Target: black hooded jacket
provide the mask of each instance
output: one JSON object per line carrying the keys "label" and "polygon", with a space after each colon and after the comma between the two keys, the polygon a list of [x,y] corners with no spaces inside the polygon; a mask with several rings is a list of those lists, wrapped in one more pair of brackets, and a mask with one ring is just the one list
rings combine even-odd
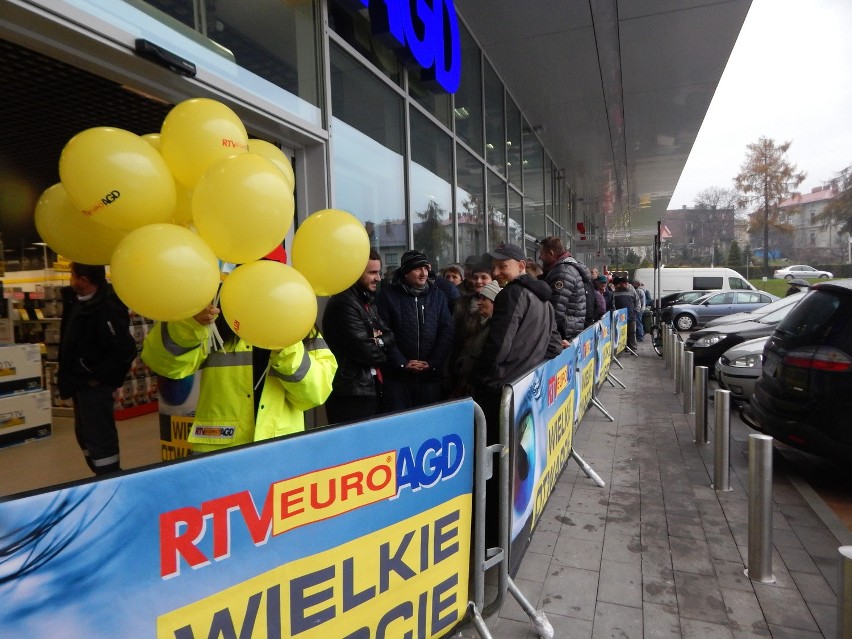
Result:
{"label": "black hooded jacket", "polygon": [[[376,396],[376,389],[372,370],[381,367],[387,360],[387,350],[395,343],[393,334],[380,318],[374,303],[374,294],[363,290],[357,283],[348,289],[330,297],[323,318],[322,333],[338,364],[333,383],[333,391],[340,396]],[[374,339],[374,330],[381,330],[381,340]]]}
{"label": "black hooded jacket", "polygon": [[554,358],[562,352],[561,338],[557,328],[553,306],[549,302],[552,293],[549,285],[526,274],[522,274],[507,284],[497,296],[495,300],[489,335],[484,345],[473,377],[477,386],[493,392],[499,391],[503,385],[512,381],[547,360]]}
{"label": "black hooded jacket", "polygon": [[63,310],[59,355],[58,386],[62,397],[72,397],[77,391],[93,382],[112,388],[121,386],[137,352],[136,344],[129,332],[129,320],[128,309],[116,296],[111,285],[107,283],[100,287],[90,300],[83,302],[79,300],[71,287],[62,288]]}

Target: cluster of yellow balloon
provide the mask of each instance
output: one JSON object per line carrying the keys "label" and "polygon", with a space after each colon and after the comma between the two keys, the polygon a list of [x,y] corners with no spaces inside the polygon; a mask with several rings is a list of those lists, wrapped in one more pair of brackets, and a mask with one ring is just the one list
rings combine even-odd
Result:
{"label": "cluster of yellow balloon", "polygon": [[63,149],[59,163],[60,183],[45,190],[35,208],[35,223],[40,236],[54,251],[74,261],[90,264],[109,264],[116,293],[131,309],[154,320],[173,321],[193,316],[214,298],[221,281],[219,261],[240,264],[225,280],[221,292],[222,312],[238,336],[255,345],[272,349],[287,347],[305,337],[317,319],[317,295],[329,295],[344,290],[358,279],[368,259],[369,240],[363,226],[349,213],[329,209],[310,215],[294,236],[293,257],[295,269],[279,262],[259,261],[282,243],[293,221],[295,176],[288,157],[268,141],[249,139],[244,125],[231,109],[215,100],[195,98],[177,104],[165,118],[160,132],[142,136],[112,127],[91,128],[74,136]]}

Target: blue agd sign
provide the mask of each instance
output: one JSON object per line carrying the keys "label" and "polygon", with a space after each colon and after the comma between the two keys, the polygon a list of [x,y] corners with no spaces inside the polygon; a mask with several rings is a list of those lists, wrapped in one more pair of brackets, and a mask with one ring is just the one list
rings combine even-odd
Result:
{"label": "blue agd sign", "polygon": [[421,78],[425,83],[436,85],[448,93],[455,93],[459,86],[461,74],[461,47],[458,21],[453,0],[414,0],[344,0],[343,4],[353,10],[368,8],[373,34],[389,47],[393,48],[403,64],[421,68]]}

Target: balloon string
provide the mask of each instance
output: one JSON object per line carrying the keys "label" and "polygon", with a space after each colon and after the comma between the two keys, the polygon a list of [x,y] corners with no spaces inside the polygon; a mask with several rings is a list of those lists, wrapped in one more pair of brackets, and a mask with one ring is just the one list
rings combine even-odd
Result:
{"label": "balloon string", "polygon": [[[208,353],[214,352],[224,347],[224,341],[220,333],[215,321],[207,325],[208,331],[208,335],[206,344]],[[212,303],[213,307],[218,307],[221,287],[216,294]]]}
{"label": "balloon string", "polygon": [[258,380],[253,390],[256,391],[261,385],[267,376],[271,367],[271,358],[264,370],[264,371]]}

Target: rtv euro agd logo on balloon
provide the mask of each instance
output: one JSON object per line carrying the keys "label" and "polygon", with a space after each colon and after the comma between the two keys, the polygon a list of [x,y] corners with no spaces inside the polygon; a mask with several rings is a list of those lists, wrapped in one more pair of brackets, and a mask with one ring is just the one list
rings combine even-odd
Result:
{"label": "rtv euro agd logo on balloon", "polygon": [[[326,296],[345,290],[356,281],[365,268],[370,250],[368,234],[359,219],[344,211],[327,209],[310,214],[295,231],[291,256],[293,265],[262,259],[281,246],[295,219],[294,176],[290,160],[276,145],[264,140],[250,139],[240,118],[225,104],[206,98],[193,98],[177,104],[165,117],[160,132],[141,135],[113,127],[94,127],[74,135],[63,148],[59,160],[60,182],[45,190],[35,208],[35,225],[42,239],[56,253],[76,263],[110,265],[110,276],[116,293],[129,308],[140,315],[159,321],[179,321],[195,316],[216,298],[221,285],[222,314],[240,338],[255,346],[273,350],[287,347],[305,338],[317,319],[317,295]],[[220,268],[223,263],[238,264],[225,278]],[[323,259],[332,253],[336,260]]]}

